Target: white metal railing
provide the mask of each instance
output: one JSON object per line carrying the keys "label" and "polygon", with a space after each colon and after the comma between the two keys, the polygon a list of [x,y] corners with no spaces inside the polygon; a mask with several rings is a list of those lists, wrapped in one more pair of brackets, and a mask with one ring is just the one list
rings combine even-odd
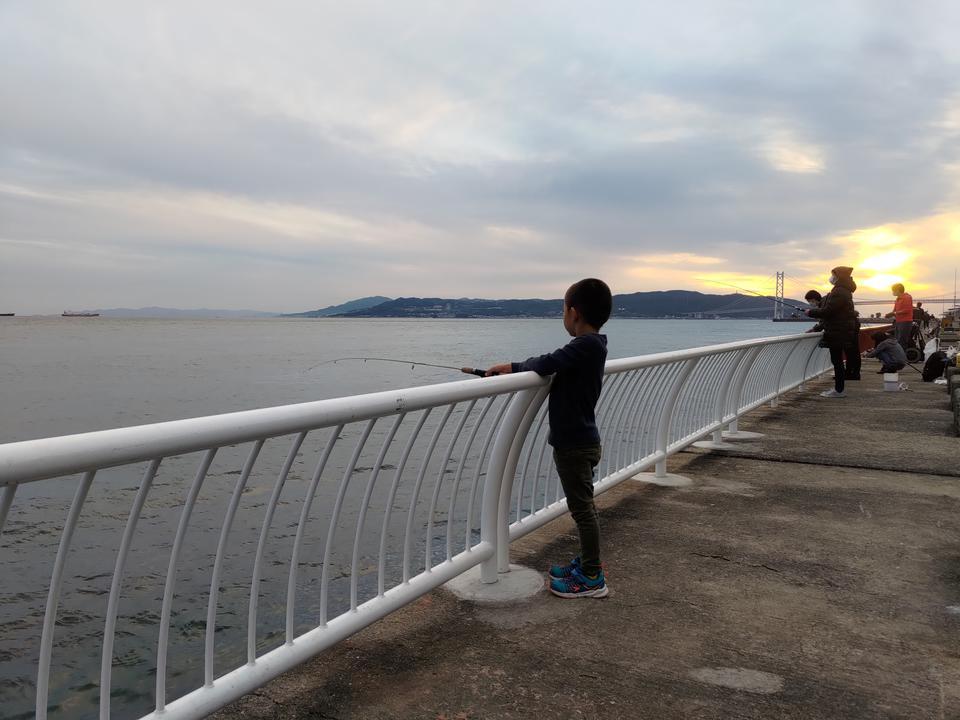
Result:
{"label": "white metal railing", "polygon": [[[44,617],[0,641],[0,666],[37,667],[36,679],[14,678],[13,685],[29,686],[38,720],[54,709],[69,717],[70,698],[99,696],[100,718],[109,718],[114,697],[123,716],[201,718],[478,564],[484,583],[509,570],[509,543],[562,514],[566,507],[547,444],[546,407],[549,379],[524,373],[127,428],[0,445],[0,568],[24,585],[24,608],[38,597],[26,588],[45,585]],[[736,427],[737,417],[822,373],[830,364],[817,335],[807,333],[608,361],[598,411],[604,458],[595,485],[598,494],[650,467],[663,476],[667,458],[698,439]],[[46,547],[36,528],[53,524],[56,549],[51,568],[35,558]],[[70,658],[67,671],[51,672],[57,634],[70,633],[57,650]],[[152,698],[123,685],[156,672]],[[84,607],[81,622],[62,622],[73,605]],[[83,574],[67,575],[68,560],[85,565]],[[93,655],[99,656],[99,672],[88,670]],[[66,512],[66,521],[52,522],[52,512]],[[73,499],[60,498],[65,487],[73,488]],[[144,658],[143,647],[153,647],[156,654]]]}

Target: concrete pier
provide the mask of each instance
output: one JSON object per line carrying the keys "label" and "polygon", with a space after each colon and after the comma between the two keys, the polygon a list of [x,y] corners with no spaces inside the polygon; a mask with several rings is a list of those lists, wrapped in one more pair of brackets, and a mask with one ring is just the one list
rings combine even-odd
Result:
{"label": "concrete pier", "polygon": [[[562,600],[543,593],[521,604],[495,607],[467,603],[440,589],[217,714],[218,718],[423,718],[453,720],[492,718],[865,718],[960,718],[960,444],[946,387],[924,383],[909,369],[902,374],[907,392],[886,393],[875,363],[865,362],[862,382],[848,384],[849,397],[837,400],[818,397],[828,380],[742,419],[741,428],[766,433],[764,438],[729,451],[689,451],[671,459],[669,468],[695,480],[689,487],[669,488],[627,481],[599,498],[609,598]],[[512,545],[512,562],[543,570],[577,551],[573,523],[565,517]]]}

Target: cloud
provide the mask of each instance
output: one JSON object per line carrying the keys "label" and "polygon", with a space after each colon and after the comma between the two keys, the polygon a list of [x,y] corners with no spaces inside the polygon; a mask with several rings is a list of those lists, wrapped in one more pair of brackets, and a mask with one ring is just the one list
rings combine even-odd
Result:
{"label": "cloud", "polygon": [[785,172],[806,174],[811,173],[821,173],[825,170],[826,164],[823,150],[816,146],[799,142],[792,138],[789,133],[779,132],[761,145],[760,150],[762,156],[777,170]]}
{"label": "cloud", "polygon": [[[863,2],[731,7],[691,0],[666,8],[614,2],[599,14],[577,3],[380,5],[284,2],[268,10],[218,2],[145,6],[123,2],[43,4],[10,1],[0,6],[0,124],[0,305],[29,296],[39,312],[54,312],[69,304],[130,305],[129,291],[153,304],[196,304],[213,292],[224,306],[249,307],[246,288],[253,282],[272,308],[298,310],[369,294],[555,295],[571,277],[606,272],[620,284],[699,287],[694,272],[704,267],[758,282],[785,268],[789,276],[820,277],[836,258],[860,252],[856,233],[879,227],[934,224],[960,208],[960,53],[949,29],[960,21],[960,8],[943,2],[909,8]],[[942,287],[958,250],[938,245],[941,262],[911,265]],[[129,284],[116,265],[95,257],[150,258],[149,271],[125,260],[121,270],[139,278]],[[73,262],[82,264],[87,283],[63,282]],[[45,264],[64,268],[57,283],[44,274]]]}
{"label": "cloud", "polygon": [[893,283],[901,282],[909,286],[917,297],[947,297],[952,295],[952,276],[949,271],[955,269],[960,258],[960,210],[907,221],[860,229],[834,238],[833,243],[842,249],[842,258],[855,267],[857,282],[864,287],[886,294]]}
{"label": "cloud", "polygon": [[712,265],[724,263],[726,261],[721,258],[697,255],[685,252],[676,252],[678,253],[659,254],[640,256],[630,259],[634,262],[656,266],[665,265],[675,265],[679,264],[688,265]]}

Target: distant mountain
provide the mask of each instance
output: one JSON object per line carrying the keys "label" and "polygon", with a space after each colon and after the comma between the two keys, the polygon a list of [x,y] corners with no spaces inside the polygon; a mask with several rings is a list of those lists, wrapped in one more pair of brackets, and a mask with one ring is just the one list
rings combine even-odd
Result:
{"label": "distant mountain", "polygon": [[407,297],[388,301],[369,308],[342,313],[346,317],[560,317],[563,303],[559,300],[523,299],[511,299],[499,300],[460,298],[456,299]]}
{"label": "distant mountain", "polygon": [[[775,302],[772,297],[762,297],[738,293],[719,295],[680,290],[641,292],[614,296],[614,315],[620,317],[657,317],[702,315],[725,317],[761,318],[772,318]],[[791,306],[808,307],[804,301],[785,298],[784,314],[788,316],[796,312]]]}
{"label": "distant mountain", "polygon": [[[673,290],[613,295],[613,316],[628,318],[696,317],[753,318],[771,318],[775,301],[767,298],[740,294],[714,295],[682,290]],[[562,299],[503,299],[499,300],[464,298],[457,299],[408,297],[388,301],[362,309],[338,313],[345,317],[508,318],[541,318],[560,317],[562,310]],[[785,299],[791,305],[806,306],[802,301]],[[789,316],[795,311],[787,305],[784,314]]]}
{"label": "distant mountain", "polygon": [[278,313],[249,310],[233,310],[201,308],[197,309],[184,309],[156,307],[133,308],[121,308],[101,309],[97,310],[101,316],[121,318],[168,318],[172,319],[185,318],[211,319],[220,318],[258,318],[277,317]]}
{"label": "distant mountain", "polygon": [[316,310],[299,313],[284,314],[283,317],[302,317],[306,318],[325,317],[347,314],[356,311],[361,311],[378,306],[391,300],[389,297],[381,296],[369,296],[337,305],[327,307]]}

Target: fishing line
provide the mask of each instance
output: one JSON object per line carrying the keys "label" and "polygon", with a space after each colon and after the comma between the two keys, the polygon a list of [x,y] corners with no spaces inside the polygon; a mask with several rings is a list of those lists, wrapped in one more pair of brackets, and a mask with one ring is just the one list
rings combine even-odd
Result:
{"label": "fishing line", "polygon": [[781,303],[786,306],[790,307],[801,312],[805,312],[808,308],[801,307],[774,297],[766,295],[744,288],[732,284],[719,281],[702,278],[697,278],[698,280],[722,285],[736,289],[768,300],[775,303]]}
{"label": "fishing line", "polygon": [[307,369],[305,372],[309,371],[326,364],[335,364],[342,361],[368,361],[387,362],[410,365],[411,369],[417,366],[421,366],[454,370],[469,374],[485,377],[486,374],[484,370],[476,368],[460,367],[417,361],[391,358],[366,356],[359,356],[357,357],[342,357],[322,362]]}

